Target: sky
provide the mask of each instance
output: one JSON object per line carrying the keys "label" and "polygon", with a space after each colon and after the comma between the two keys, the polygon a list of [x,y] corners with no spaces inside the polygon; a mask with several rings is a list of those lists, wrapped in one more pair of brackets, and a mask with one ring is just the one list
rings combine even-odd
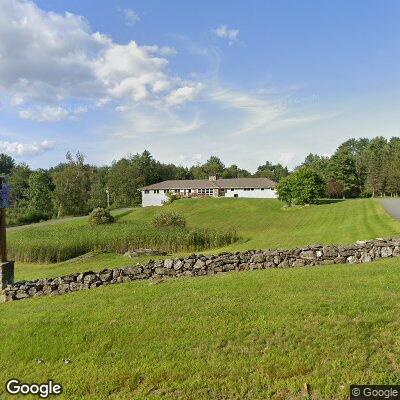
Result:
{"label": "sky", "polygon": [[235,164],[252,171],[267,161],[279,162],[292,168],[300,163],[309,152],[330,156],[340,143],[352,137],[400,136],[400,3],[396,0],[271,1],[265,0],[228,1],[136,0],[0,0],[0,150],[35,168],[51,166],[63,161],[67,151],[83,153],[90,164],[104,165],[125,156],[148,149],[157,160],[188,166],[205,162],[211,154],[219,156],[226,165]]}

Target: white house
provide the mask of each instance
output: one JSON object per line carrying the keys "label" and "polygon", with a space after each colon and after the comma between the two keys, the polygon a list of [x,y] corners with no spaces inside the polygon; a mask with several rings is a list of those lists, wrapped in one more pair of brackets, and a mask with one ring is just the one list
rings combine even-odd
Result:
{"label": "white house", "polygon": [[275,190],[276,183],[268,178],[247,178],[219,179],[217,176],[213,176],[208,179],[196,180],[169,180],[147,186],[140,189],[142,193],[142,206],[161,206],[167,198],[167,193],[172,193],[181,198],[208,197],[230,197],[235,198],[239,197],[248,198],[277,198]]}

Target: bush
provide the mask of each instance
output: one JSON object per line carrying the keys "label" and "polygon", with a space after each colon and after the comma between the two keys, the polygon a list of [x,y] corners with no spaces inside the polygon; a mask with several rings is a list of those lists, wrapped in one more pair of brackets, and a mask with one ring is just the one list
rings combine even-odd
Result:
{"label": "bush", "polygon": [[167,226],[180,227],[184,227],[186,226],[186,222],[183,216],[180,214],[176,212],[164,212],[154,216],[153,221],[153,225],[156,227],[163,227]]}
{"label": "bush", "polygon": [[167,199],[163,202],[163,205],[167,205],[172,204],[176,199],[177,201],[179,197],[176,194],[169,192],[166,195]]}
{"label": "bush", "polygon": [[51,213],[40,212],[30,209],[27,207],[19,207],[15,206],[6,210],[7,225],[11,226],[16,225],[23,225],[27,224],[34,223],[50,219],[52,217]]}
{"label": "bush", "polygon": [[278,198],[289,206],[293,204],[299,205],[310,204],[315,204],[325,193],[325,183],[320,175],[308,167],[302,167],[280,181],[276,188],[278,194]]}
{"label": "bush", "polygon": [[89,218],[89,224],[92,225],[96,225],[109,224],[114,222],[115,220],[108,210],[98,207],[100,208],[96,208],[90,213]]}

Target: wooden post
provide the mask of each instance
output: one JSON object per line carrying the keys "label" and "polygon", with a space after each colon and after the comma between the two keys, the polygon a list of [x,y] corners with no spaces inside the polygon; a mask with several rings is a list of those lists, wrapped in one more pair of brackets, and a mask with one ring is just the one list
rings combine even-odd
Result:
{"label": "wooden post", "polygon": [[[4,190],[3,183],[5,186],[6,182],[6,178],[0,175],[0,295],[1,293],[0,300],[4,300],[3,290],[9,285],[14,283],[14,262],[10,261],[7,261],[6,234],[6,208],[8,205],[8,189]],[[3,199],[3,195],[7,196]]]}
{"label": "wooden post", "polygon": [[[0,262],[7,262],[7,257],[6,238],[6,210],[7,209],[3,208],[3,204],[0,204]],[[0,189],[4,182],[5,185],[5,178],[1,176],[0,179]]]}

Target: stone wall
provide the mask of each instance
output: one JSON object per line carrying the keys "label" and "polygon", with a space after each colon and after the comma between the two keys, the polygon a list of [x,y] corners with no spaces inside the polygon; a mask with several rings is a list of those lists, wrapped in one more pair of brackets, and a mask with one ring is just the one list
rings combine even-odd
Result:
{"label": "stone wall", "polygon": [[370,262],[377,259],[400,256],[400,238],[393,239],[379,239],[368,241],[358,241],[355,245],[345,246],[328,245],[330,246],[316,245],[288,250],[253,250],[244,252],[228,253],[221,253],[217,255],[193,255],[182,258],[150,261],[145,264],[112,269],[105,269],[99,272],[90,271],[56,278],[17,282],[6,287],[2,292],[3,301],[12,301],[32,297],[51,296],[100,287],[111,284],[128,282],[143,279],[162,279],[168,277],[195,276],[210,275],[223,272],[273,268],[284,268],[346,263],[353,264]]}

